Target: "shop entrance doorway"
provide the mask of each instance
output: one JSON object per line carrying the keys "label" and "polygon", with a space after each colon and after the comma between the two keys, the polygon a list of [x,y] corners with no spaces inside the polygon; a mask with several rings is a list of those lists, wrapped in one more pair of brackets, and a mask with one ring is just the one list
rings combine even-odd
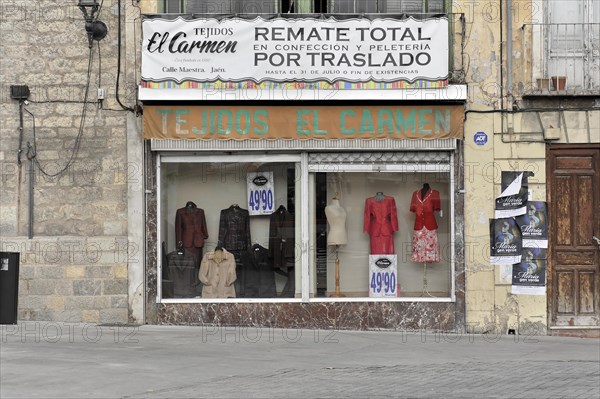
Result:
{"label": "shop entrance doorway", "polygon": [[600,245],[600,210],[600,145],[589,144],[584,147],[568,146],[550,146],[547,153],[548,167],[548,205],[550,220],[550,241],[548,271],[548,305],[549,323],[551,330],[564,331],[586,330],[596,336],[600,331]]}

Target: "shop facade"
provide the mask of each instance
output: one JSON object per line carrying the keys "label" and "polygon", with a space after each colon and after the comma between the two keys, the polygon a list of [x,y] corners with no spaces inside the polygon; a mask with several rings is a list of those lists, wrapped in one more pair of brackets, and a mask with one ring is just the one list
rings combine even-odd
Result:
{"label": "shop facade", "polygon": [[[183,87],[149,80],[141,84],[140,96],[145,105],[143,134],[146,142],[147,229],[146,318],[149,322],[178,324],[367,329],[371,328],[455,330],[465,325],[462,188],[462,147],[465,88],[447,86],[447,51],[441,79],[423,89],[402,90],[382,80],[377,91],[356,79],[349,90],[334,86],[338,76],[329,76],[328,91],[297,82],[278,82],[269,86],[250,85],[215,89],[215,84]],[[294,26],[282,18],[249,19],[250,28],[262,33],[276,26]],[[349,32],[366,22],[359,17],[354,27],[346,21],[339,22],[340,32]],[[380,29],[376,18],[368,22],[370,29]],[[316,19],[309,19],[311,26],[320,26]],[[152,15],[148,25],[159,24]],[[227,17],[218,23],[227,28]],[[158,75],[165,70],[154,65]],[[364,73],[359,66],[354,73]]]}

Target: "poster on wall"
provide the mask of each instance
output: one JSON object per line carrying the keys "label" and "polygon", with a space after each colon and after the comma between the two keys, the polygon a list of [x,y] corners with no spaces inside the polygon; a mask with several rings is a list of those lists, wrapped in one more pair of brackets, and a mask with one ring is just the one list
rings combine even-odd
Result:
{"label": "poster on wall", "polygon": [[533,259],[547,259],[547,249],[545,248],[530,247],[530,248],[523,247],[522,250],[522,259],[529,257]]}
{"label": "poster on wall", "polygon": [[235,16],[220,18],[164,18],[160,16],[144,16],[142,23],[142,80],[152,82],[246,82],[314,82],[318,81],[373,82],[395,82],[402,81],[447,82],[449,71],[448,18],[443,15],[421,18],[387,15],[378,18],[356,17],[334,17],[322,18],[300,17],[288,18],[261,16],[250,19]]}
{"label": "poster on wall", "polygon": [[397,275],[397,255],[369,255],[369,297],[396,297],[399,295]]}
{"label": "poster on wall", "polygon": [[511,292],[514,294],[537,295],[545,295],[546,291],[546,259],[535,259],[529,256],[525,256],[521,262],[513,265],[512,286]]}
{"label": "poster on wall", "polygon": [[526,213],[515,218],[522,234],[523,243],[523,247],[532,248],[548,248],[548,229],[546,203],[542,201],[528,201],[526,208]]}
{"label": "poster on wall", "polygon": [[514,218],[501,218],[499,219],[490,219],[490,239],[491,263],[500,265],[513,264],[521,262],[522,250],[522,239],[520,230]]}
{"label": "poster on wall", "polygon": [[247,196],[248,200],[247,205],[250,216],[257,215],[271,215],[274,211],[274,196],[273,171],[267,172],[251,172],[247,173]]}
{"label": "poster on wall", "polygon": [[495,205],[495,218],[507,218],[525,214],[528,197],[528,177],[533,176],[533,172],[523,171],[502,171],[501,184],[501,194],[496,198]]}

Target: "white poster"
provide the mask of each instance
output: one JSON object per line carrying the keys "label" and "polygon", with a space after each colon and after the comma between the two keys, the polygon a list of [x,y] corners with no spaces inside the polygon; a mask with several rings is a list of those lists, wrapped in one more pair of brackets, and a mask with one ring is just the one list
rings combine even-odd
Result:
{"label": "white poster", "polygon": [[264,81],[284,82],[339,81],[355,82],[442,81],[448,78],[448,17],[440,16],[424,19],[384,17],[372,19],[360,18],[337,19],[297,18],[290,19],[280,18],[266,19],[259,17],[249,20],[234,17],[222,19],[206,18],[197,19],[145,17],[142,24],[142,80],[153,82],[172,81],[179,83],[186,81],[200,82],[227,81],[231,82],[250,81],[258,83]]}
{"label": "white poster", "polygon": [[257,215],[269,215],[273,213],[274,209],[274,195],[273,172],[252,172],[247,174],[247,189],[248,199],[247,206],[250,216]]}
{"label": "white poster", "polygon": [[369,297],[398,297],[397,262],[397,255],[369,255]]}

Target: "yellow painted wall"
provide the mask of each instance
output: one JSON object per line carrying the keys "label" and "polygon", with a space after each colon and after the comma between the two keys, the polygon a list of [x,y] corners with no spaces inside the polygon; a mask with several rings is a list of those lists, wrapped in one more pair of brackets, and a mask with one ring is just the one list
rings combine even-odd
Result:
{"label": "yellow painted wall", "polygon": [[[489,219],[494,217],[494,199],[500,193],[501,172],[527,170],[536,174],[528,180],[533,200],[546,201],[546,144],[543,133],[545,129],[560,128],[560,139],[552,143],[600,143],[600,109],[589,111],[566,111],[562,119],[557,106],[549,111],[538,114],[532,112],[516,113],[489,112],[494,110],[513,109],[513,104],[522,104],[522,95],[530,84],[532,74],[531,49],[532,36],[523,35],[522,24],[542,21],[542,4],[534,1],[513,1],[513,53],[512,90],[507,90],[506,43],[501,40],[500,2],[454,1],[452,11],[465,13],[466,28],[465,65],[468,88],[467,114],[465,124],[465,206],[466,278],[466,318],[468,331],[504,333],[513,328],[520,334],[547,334],[547,296],[512,295],[509,268],[491,265],[489,261]],[[488,143],[480,147],[473,142],[474,134],[481,131],[488,135]],[[485,111],[491,113],[476,113],[471,111]],[[505,26],[503,35],[507,37]]]}

